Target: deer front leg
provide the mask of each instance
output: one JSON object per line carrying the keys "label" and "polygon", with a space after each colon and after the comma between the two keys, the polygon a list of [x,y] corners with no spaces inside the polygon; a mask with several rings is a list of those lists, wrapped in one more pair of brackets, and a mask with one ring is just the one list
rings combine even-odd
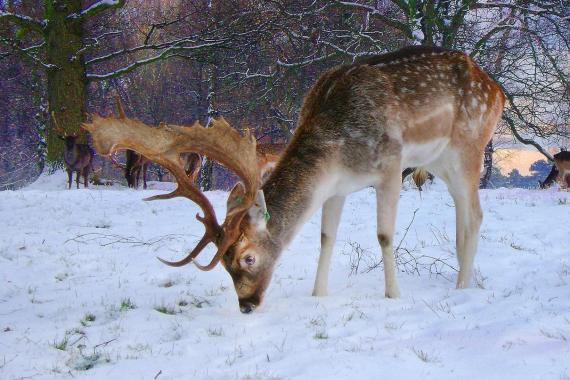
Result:
{"label": "deer front leg", "polygon": [[66,169],[68,176],[68,189],[71,189],[72,181],[72,173],[71,169],[67,168]]}
{"label": "deer front leg", "polygon": [[76,172],[76,188],[79,189],[79,185],[81,176],[81,171],[79,170],[74,171]]}
{"label": "deer front leg", "polygon": [[142,168],[143,185],[143,189],[147,189],[146,176],[147,174],[148,164],[144,164]]}
{"label": "deer front leg", "polygon": [[394,165],[393,169],[384,172],[380,184],[376,187],[377,205],[377,234],[381,249],[384,267],[385,285],[385,296],[389,298],[397,298],[401,295],[397,284],[395,259],[393,249],[393,241],[395,229],[395,225],[401,182],[401,171],[399,165]]}
{"label": "deer front leg", "polygon": [[313,292],[313,296],[327,296],[328,277],[332,252],[337,233],[345,197],[333,197],[324,202],[322,210],[321,233],[321,249]]}

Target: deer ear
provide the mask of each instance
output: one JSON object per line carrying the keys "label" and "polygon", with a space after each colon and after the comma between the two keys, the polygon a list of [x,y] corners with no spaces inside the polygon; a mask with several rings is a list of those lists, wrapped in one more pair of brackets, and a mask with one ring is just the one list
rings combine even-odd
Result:
{"label": "deer ear", "polygon": [[245,188],[242,182],[237,182],[232,189],[228,198],[227,203],[227,213],[228,213],[242,202],[245,194]]}
{"label": "deer ear", "polygon": [[264,195],[263,190],[258,190],[256,196],[254,203],[249,209],[249,213],[252,223],[259,229],[265,229],[270,216],[268,212],[267,213],[267,208]]}
{"label": "deer ear", "polygon": [[[252,224],[256,226],[259,229],[265,229],[267,221],[269,220],[269,215],[267,211],[264,194],[262,190],[258,190],[257,192],[255,201],[248,211]],[[245,195],[245,188],[242,182],[238,182],[231,191],[227,201],[227,211],[228,213],[242,202]]]}

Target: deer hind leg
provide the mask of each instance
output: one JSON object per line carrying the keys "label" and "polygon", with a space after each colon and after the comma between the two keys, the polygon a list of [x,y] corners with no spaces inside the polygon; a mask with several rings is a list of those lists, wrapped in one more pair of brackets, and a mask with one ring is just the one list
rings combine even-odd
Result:
{"label": "deer hind leg", "polygon": [[465,164],[461,169],[451,175],[444,176],[449,191],[454,201],[456,210],[456,250],[460,270],[458,275],[456,288],[466,288],[470,286],[473,272],[473,264],[477,249],[479,236],[479,231],[482,220],[482,212],[478,195],[479,175],[480,166],[478,160],[474,160],[468,164]]}
{"label": "deer hind leg", "polygon": [[401,184],[400,179],[401,169],[399,165],[393,165],[393,168],[386,170],[382,177],[381,182],[376,186],[377,206],[377,234],[381,249],[384,267],[385,283],[385,296],[389,298],[398,298],[400,294],[396,277],[396,267],[393,246],[393,241],[395,229],[395,224]]}
{"label": "deer hind leg", "polygon": [[327,296],[328,277],[332,252],[338,229],[343,206],[345,201],[345,197],[338,196],[328,199],[324,204],[322,210],[321,233],[321,249],[313,292],[312,296]]}
{"label": "deer hind leg", "polygon": [[148,164],[144,164],[142,167],[143,186],[143,189],[147,189],[146,176],[147,174]]}
{"label": "deer hind leg", "polygon": [[90,166],[87,166],[83,168],[82,172],[84,180],[84,187],[87,188],[88,188],[88,179],[90,170]]}
{"label": "deer hind leg", "polygon": [[140,166],[135,169],[133,177],[134,177],[133,180],[134,184],[134,188],[138,189],[139,188],[140,178],[141,168]]}
{"label": "deer hind leg", "polygon": [[76,170],[76,186],[78,190],[79,188],[79,186],[81,174],[81,170]]}

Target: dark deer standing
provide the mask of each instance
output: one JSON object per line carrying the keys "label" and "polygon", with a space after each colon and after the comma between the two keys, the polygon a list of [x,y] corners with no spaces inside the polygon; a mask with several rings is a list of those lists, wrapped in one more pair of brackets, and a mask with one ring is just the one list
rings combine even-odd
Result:
{"label": "dark deer standing", "polygon": [[[205,215],[196,217],[205,226],[205,234],[188,256],[177,262],[164,262],[174,267],[194,262],[201,270],[212,270],[220,261],[232,278],[242,313],[250,313],[262,302],[277,260],[304,223],[318,208],[322,207],[321,250],[313,294],[317,296],[326,295],[331,254],[345,197],[350,193],[372,185],[377,191],[377,234],[383,257],[386,297],[399,297],[393,246],[396,213],[403,167],[419,167],[428,170],[445,181],[455,203],[456,217],[456,249],[460,268],[456,286],[461,289],[470,285],[482,214],[478,193],[479,177],[484,150],[494,131],[503,109],[505,98],[499,86],[467,55],[461,52],[427,47],[409,47],[396,52],[333,68],[320,77],[306,95],[294,135],[269,179],[260,187],[255,140],[248,133],[244,138],[222,119],[212,121],[209,128],[168,125],[158,129],[150,127],[137,120],[94,116],[92,122],[83,126],[92,133],[97,151],[107,155],[120,148],[133,149],[167,168],[177,178],[178,186],[174,192],[149,198],[149,200],[183,196],[197,203]],[[225,221],[219,224],[212,206],[205,195],[191,183],[185,174],[180,154],[189,151],[204,154],[236,172],[243,179],[230,191]],[[210,263],[204,266],[196,263],[195,259],[209,243],[215,243],[217,251]]]}
{"label": "dark deer standing", "polygon": [[551,186],[555,180],[559,182],[561,188],[566,188],[570,187],[570,151],[561,151],[553,156],[554,160],[554,164],[549,174],[546,179],[542,182],[539,181],[540,188],[545,189]]}
{"label": "dark deer standing", "polygon": [[68,189],[71,189],[73,171],[76,173],[76,180],[77,188],[79,188],[80,176],[82,175],[84,179],[84,187],[87,188],[89,175],[92,169],[94,153],[93,149],[87,144],[77,144],[78,135],[71,135],[61,128],[56,119],[54,111],[51,114],[54,124],[54,131],[59,138],[64,141],[64,162],[68,176]]}
{"label": "dark deer standing", "polygon": [[[132,150],[128,149],[126,151],[126,163],[124,166],[113,160],[115,164],[124,169],[124,176],[127,182],[129,188],[137,188],[139,187],[141,171],[142,171],[143,183],[143,188],[147,189],[146,177],[146,173],[148,169],[148,165],[150,164],[149,160],[145,157]],[[117,94],[115,97],[116,105],[118,112],[120,118],[125,118],[125,112],[120,98]]]}
{"label": "dark deer standing", "polygon": [[[127,181],[128,187],[135,188],[139,188],[140,175],[142,171],[143,183],[143,188],[147,189],[146,177],[146,173],[151,160],[132,150],[128,149],[126,151],[126,164],[124,165],[119,163],[111,157],[111,161],[118,167],[123,169],[125,177]],[[198,176],[202,165],[202,158],[199,154],[191,152],[180,154],[181,159],[184,163],[184,169],[187,175],[193,183],[196,182]],[[115,98],[117,110],[120,118],[126,119],[126,115],[120,98],[117,94]],[[160,128],[164,127],[162,123],[159,127]]]}
{"label": "dark deer standing", "polygon": [[202,166],[202,158],[199,154],[193,153],[185,153],[181,155],[181,159],[185,162],[184,167],[186,174],[190,179],[194,183],[196,183],[198,177]]}
{"label": "dark deer standing", "polygon": [[128,187],[133,188],[138,188],[140,183],[140,177],[142,172],[143,185],[143,189],[147,189],[146,175],[150,161],[145,157],[139,154],[132,150],[128,149],[126,151],[126,161],[125,170],[124,174],[127,181]]}

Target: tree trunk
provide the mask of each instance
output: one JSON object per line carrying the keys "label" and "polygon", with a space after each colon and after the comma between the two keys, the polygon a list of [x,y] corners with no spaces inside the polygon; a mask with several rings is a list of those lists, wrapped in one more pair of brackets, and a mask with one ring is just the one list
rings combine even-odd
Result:
{"label": "tree trunk", "polygon": [[489,183],[492,172],[493,160],[493,154],[494,150],[493,145],[493,140],[491,139],[485,148],[484,155],[484,160],[483,165],[484,169],[484,173],[480,180],[480,188],[485,189],[489,187]]}
{"label": "tree trunk", "polygon": [[[84,116],[86,101],[86,74],[83,56],[79,53],[82,47],[82,22],[80,18],[67,18],[71,14],[80,12],[81,7],[81,0],[44,0],[45,18],[48,22],[49,26],[45,33],[46,49],[48,62],[58,67],[47,71],[47,93],[50,115],[53,110],[56,119],[61,128],[68,134],[77,134],[84,136],[77,142],[86,143],[85,133],[81,133],[80,126]],[[47,140],[47,160],[52,163],[60,161],[63,153],[63,144],[53,133],[49,133]],[[50,117],[50,132],[54,127],[54,121]]]}
{"label": "tree trunk", "polygon": [[[208,82],[208,93],[206,97],[208,107],[207,110],[207,114],[206,127],[208,127],[211,119],[218,114],[215,104],[215,92],[216,88],[215,83],[215,66],[210,63],[207,70]],[[200,183],[203,191],[209,191],[214,189],[213,179],[213,169],[214,167],[213,162],[209,157],[204,157],[201,172],[201,178]]]}

